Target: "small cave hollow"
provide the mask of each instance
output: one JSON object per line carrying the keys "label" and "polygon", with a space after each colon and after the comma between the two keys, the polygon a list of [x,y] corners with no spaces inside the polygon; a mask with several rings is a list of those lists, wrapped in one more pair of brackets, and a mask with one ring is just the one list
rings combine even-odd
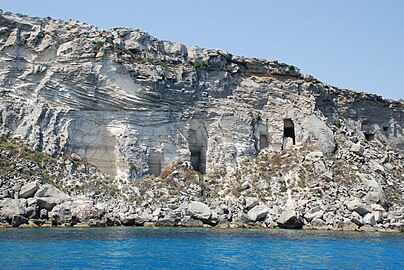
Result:
{"label": "small cave hollow", "polygon": [[163,158],[162,153],[156,152],[150,152],[148,158],[149,174],[151,175],[158,176],[160,175],[162,170]]}
{"label": "small cave hollow", "polygon": [[190,160],[191,164],[194,169],[194,170],[198,171],[203,174],[207,173],[206,172],[206,150],[204,146],[196,145],[190,145],[190,149],[191,155]]}
{"label": "small cave hollow", "polygon": [[259,149],[261,150],[267,148],[269,145],[268,135],[266,134],[260,134],[259,143]]}
{"label": "small cave hollow", "polygon": [[207,141],[207,132],[204,125],[202,121],[196,119],[190,120],[190,129],[187,137],[190,154],[190,161],[192,166],[194,170],[198,171],[203,174],[207,173],[206,172],[206,163]]}
{"label": "small cave hollow", "polygon": [[373,141],[375,139],[375,135],[372,133],[364,133],[365,137],[366,140],[369,141]]}
{"label": "small cave hollow", "polygon": [[293,145],[295,145],[295,133],[294,124],[292,120],[290,119],[284,119],[284,125],[283,140],[283,144],[284,146],[286,142],[286,138],[292,138],[293,142]]}

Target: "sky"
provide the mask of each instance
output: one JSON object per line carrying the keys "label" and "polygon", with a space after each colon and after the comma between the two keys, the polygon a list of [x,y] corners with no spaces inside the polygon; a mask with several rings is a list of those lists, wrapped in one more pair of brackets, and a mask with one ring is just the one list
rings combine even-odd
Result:
{"label": "sky", "polygon": [[204,48],[223,49],[233,54],[279,61],[299,67],[302,73],[312,75],[318,79],[333,86],[377,94],[385,98],[398,100],[404,98],[404,0],[275,0],[205,0],[201,1],[183,0],[117,0],[113,1],[73,0],[66,1],[44,0],[0,0],[0,9],[32,16],[79,20],[96,26],[102,29],[117,27],[139,28],[160,39],[175,41],[188,45],[196,45]]}

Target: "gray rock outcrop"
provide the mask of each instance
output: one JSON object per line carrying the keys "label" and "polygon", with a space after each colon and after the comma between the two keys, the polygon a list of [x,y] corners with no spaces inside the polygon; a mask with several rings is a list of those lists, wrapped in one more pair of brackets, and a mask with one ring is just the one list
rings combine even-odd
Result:
{"label": "gray rock outcrop", "polygon": [[56,225],[79,226],[186,226],[316,228],[336,228],[346,230],[403,230],[404,192],[404,102],[385,100],[376,95],[335,88],[301,73],[297,67],[275,61],[236,56],[224,50],[205,49],[157,39],[138,29],[116,28],[106,31],[84,23],[46,18],[33,18],[0,10],[0,226],[39,226]]}

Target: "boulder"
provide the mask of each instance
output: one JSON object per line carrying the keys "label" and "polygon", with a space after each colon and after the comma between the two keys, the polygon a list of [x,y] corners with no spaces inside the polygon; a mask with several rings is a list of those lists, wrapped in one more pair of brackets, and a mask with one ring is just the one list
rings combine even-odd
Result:
{"label": "boulder", "polygon": [[58,204],[62,202],[58,199],[53,197],[38,197],[37,199],[37,203],[40,209],[45,209],[49,211],[50,211]]}
{"label": "boulder", "polygon": [[259,204],[259,202],[258,198],[254,197],[247,197],[245,200],[245,207],[248,211],[249,210],[253,208]]}
{"label": "boulder", "polygon": [[72,153],[71,156],[70,156],[73,161],[80,161],[83,159],[76,153]]}
{"label": "boulder", "polygon": [[248,181],[244,181],[240,186],[239,189],[240,191],[244,191],[250,188],[251,186],[249,182]]}
{"label": "boulder", "polygon": [[362,216],[366,214],[371,212],[371,209],[366,205],[362,203],[359,199],[355,198],[355,199],[349,201],[345,203],[348,209],[348,210],[356,212],[360,215]]}
{"label": "boulder", "polygon": [[66,202],[59,205],[57,205],[48,213],[49,219],[54,225],[59,225],[68,223],[71,224],[72,222],[72,216],[71,212],[72,206],[71,202]]}
{"label": "boulder", "polygon": [[121,224],[125,226],[132,226],[136,225],[136,220],[138,216],[135,214],[129,214],[131,215],[127,215],[120,217]]}
{"label": "boulder", "polygon": [[356,154],[360,156],[363,156],[364,152],[364,147],[359,143],[355,143],[357,144],[352,144],[350,148],[350,152],[351,151]]}
{"label": "boulder", "polygon": [[33,182],[31,182],[26,184],[23,186],[22,187],[19,193],[19,197],[22,198],[26,198],[33,197],[35,193],[39,189],[39,185],[37,181]]}
{"label": "boulder", "polygon": [[385,196],[383,191],[369,191],[366,195],[364,199],[363,200],[368,204],[380,204],[384,206],[386,205],[386,201]]}
{"label": "boulder", "polygon": [[255,222],[258,221],[264,221],[269,211],[267,207],[261,205],[257,205],[250,210],[249,210],[247,214],[250,220]]}
{"label": "boulder", "polygon": [[11,220],[12,219],[14,215],[20,215],[25,216],[26,214],[25,206],[23,202],[21,200],[17,199],[6,198],[1,201],[0,202],[0,217],[2,218]]}
{"label": "boulder", "polygon": [[181,221],[181,226],[188,227],[201,227],[203,226],[203,222],[201,220],[189,219],[183,218]]}
{"label": "boulder", "polygon": [[70,196],[66,194],[59,189],[54,186],[49,184],[45,184],[38,189],[35,194],[35,197],[52,197],[60,199],[61,201],[65,201],[70,199]]}
{"label": "boulder", "polygon": [[310,224],[311,226],[319,228],[326,227],[327,227],[327,223],[321,219],[316,217],[314,218],[313,218]]}
{"label": "boulder", "polygon": [[367,213],[363,218],[363,223],[369,225],[374,226],[376,223],[375,216],[371,213]]}
{"label": "boulder", "polygon": [[320,208],[312,208],[314,209],[310,209],[305,215],[304,213],[304,218],[309,222],[311,222],[314,218],[319,219],[321,219],[323,217],[324,213],[324,211],[319,209]]}
{"label": "boulder", "polygon": [[192,201],[188,206],[188,210],[192,217],[205,221],[209,220],[211,218],[212,212],[210,208],[205,204],[200,202],[194,201]]}
{"label": "boulder", "polygon": [[177,223],[175,219],[170,217],[165,217],[158,219],[156,223],[155,222],[156,226],[165,227],[171,227],[176,225]]}
{"label": "boulder", "polygon": [[44,209],[41,209],[39,213],[39,218],[42,219],[48,219],[48,210]]}
{"label": "boulder", "polygon": [[94,204],[93,200],[85,199],[80,199],[78,200],[73,200],[72,203],[71,212],[72,216],[76,218],[78,222],[83,223],[88,221],[92,219],[100,219],[100,217],[104,216],[105,212],[105,206],[101,204]]}
{"label": "boulder", "polygon": [[279,228],[296,229],[301,229],[303,225],[303,221],[299,214],[295,209],[291,207],[287,207],[282,213],[280,217],[279,217],[277,221]]}
{"label": "boulder", "polygon": [[23,224],[28,224],[28,219],[25,217],[21,215],[15,215],[12,217],[11,224],[14,227],[18,227]]}
{"label": "boulder", "polygon": [[364,225],[362,216],[358,213],[357,212],[353,212],[351,217],[351,221],[357,225],[358,227],[359,225],[359,227]]}
{"label": "boulder", "polygon": [[26,217],[30,218],[29,219],[37,217],[38,211],[37,212],[38,208],[38,207],[29,206],[25,209],[26,211]]}

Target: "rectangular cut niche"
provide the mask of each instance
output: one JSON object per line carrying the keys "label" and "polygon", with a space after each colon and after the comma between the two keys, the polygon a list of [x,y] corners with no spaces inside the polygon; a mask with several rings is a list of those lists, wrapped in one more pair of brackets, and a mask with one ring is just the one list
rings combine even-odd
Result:
{"label": "rectangular cut niche", "polygon": [[259,146],[260,150],[267,148],[269,145],[268,135],[266,134],[260,134]]}
{"label": "rectangular cut niche", "polygon": [[151,175],[158,176],[161,174],[162,169],[163,157],[161,153],[155,152],[151,152],[148,157],[149,174]]}
{"label": "rectangular cut niche", "polygon": [[205,172],[206,174],[206,151],[205,147],[198,145],[190,145],[191,158],[190,159],[191,164],[194,169],[195,170],[200,172],[204,174]]}
{"label": "rectangular cut niche", "polygon": [[372,133],[365,133],[364,132],[365,138],[367,141],[371,141],[375,139],[375,135]]}
{"label": "rectangular cut niche", "polygon": [[203,122],[197,119],[192,119],[189,123],[190,128],[187,139],[189,147],[190,155],[190,161],[192,166],[194,170],[198,171],[203,174],[207,173],[206,172],[206,162],[207,140],[207,132]]}
{"label": "rectangular cut niche", "polygon": [[294,146],[296,142],[295,139],[295,133],[294,124],[292,120],[290,119],[284,119],[284,126],[283,139],[283,143],[282,145],[284,150],[286,147],[286,143],[287,145],[288,138],[291,138]]}

